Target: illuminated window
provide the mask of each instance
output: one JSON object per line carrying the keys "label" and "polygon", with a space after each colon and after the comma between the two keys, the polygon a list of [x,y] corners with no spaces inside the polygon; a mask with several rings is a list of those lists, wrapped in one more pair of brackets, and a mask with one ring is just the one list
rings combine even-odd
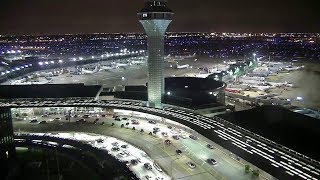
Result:
{"label": "illuminated window", "polygon": [[148,14],[144,13],[143,16],[144,17],[148,17]]}

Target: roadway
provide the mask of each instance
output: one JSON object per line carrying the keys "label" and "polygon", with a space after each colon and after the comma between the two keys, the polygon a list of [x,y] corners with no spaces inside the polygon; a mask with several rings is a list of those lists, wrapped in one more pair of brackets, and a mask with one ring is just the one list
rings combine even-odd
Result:
{"label": "roadway", "polygon": [[205,137],[217,143],[228,150],[253,164],[277,178],[284,179],[319,179],[320,173],[319,162],[303,155],[278,144],[228,122],[218,118],[211,119],[192,112],[193,111],[183,110],[178,108],[165,106],[163,109],[156,109],[145,106],[145,102],[135,101],[124,101],[120,100],[106,101],[95,101],[92,99],[75,99],[71,100],[37,100],[31,101],[31,100],[15,102],[16,101],[1,102],[0,107],[73,107],[77,106],[100,107],[126,109],[152,114],[167,118],[185,125],[198,132]]}
{"label": "roadway", "polygon": [[[26,121],[14,121],[14,130],[17,132],[25,131],[30,132],[54,132],[71,131],[97,133],[103,135],[112,136],[121,139],[142,149],[154,160],[169,174],[175,179],[237,179],[241,180],[250,179],[251,175],[249,174],[244,174],[244,166],[216,148],[213,150],[205,146],[209,143],[201,139],[195,141],[188,137],[189,133],[176,129],[168,129],[167,125],[161,124],[154,125],[147,122],[150,119],[133,118],[139,120],[140,124],[136,125],[131,124],[126,128],[120,128],[121,124],[124,124],[128,121],[114,121],[111,117],[103,118],[100,117],[99,124],[92,124],[95,118],[88,118],[86,124],[77,124],[73,122],[79,118],[71,118],[71,123],[67,123],[65,120],[48,122],[47,124],[33,124]],[[186,139],[174,140],[171,136],[180,132],[187,137]],[[218,164],[217,166],[212,166],[207,163],[207,158],[213,158],[217,160]],[[153,127],[158,127],[162,131],[152,136],[147,133],[152,131]],[[185,163],[189,161],[193,162],[198,166],[194,169],[190,169]],[[51,119],[59,117],[57,114],[51,117],[37,117],[39,121]],[[169,139],[172,143],[169,147],[163,143],[165,139]],[[178,149],[182,150],[182,155],[178,156],[175,151]],[[169,137],[166,138],[161,135],[161,132],[167,132]],[[140,133],[140,129],[144,129],[145,133]],[[105,125],[98,125],[102,122],[105,122]],[[132,129],[133,125],[137,130],[133,131]],[[114,122],[114,126],[110,125]],[[137,136],[141,136],[141,138],[137,138]],[[64,125],[58,125],[62,123]]]}

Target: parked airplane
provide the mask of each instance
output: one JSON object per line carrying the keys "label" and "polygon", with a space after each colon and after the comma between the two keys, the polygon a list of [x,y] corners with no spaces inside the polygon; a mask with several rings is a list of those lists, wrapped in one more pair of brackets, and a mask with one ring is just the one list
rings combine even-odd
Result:
{"label": "parked airplane", "polygon": [[189,64],[182,65],[178,65],[177,63],[177,69],[185,69],[189,67]]}
{"label": "parked airplane", "polygon": [[102,66],[101,65],[100,70],[105,70],[105,71],[114,69],[114,67],[112,66]]}
{"label": "parked airplane", "polygon": [[83,68],[82,68],[81,72],[84,74],[92,74],[98,72],[98,67],[96,66],[94,70],[90,71],[92,70],[87,70]]}
{"label": "parked airplane", "polygon": [[140,65],[145,64],[145,61],[131,61],[131,63],[129,64],[134,65]]}

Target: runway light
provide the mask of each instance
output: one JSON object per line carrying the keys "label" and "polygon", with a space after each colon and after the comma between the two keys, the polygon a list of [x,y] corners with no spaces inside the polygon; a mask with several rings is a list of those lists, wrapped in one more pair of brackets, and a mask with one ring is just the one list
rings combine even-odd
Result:
{"label": "runway light", "polygon": [[169,95],[170,97],[171,93],[170,90],[169,92],[168,90],[167,95]]}

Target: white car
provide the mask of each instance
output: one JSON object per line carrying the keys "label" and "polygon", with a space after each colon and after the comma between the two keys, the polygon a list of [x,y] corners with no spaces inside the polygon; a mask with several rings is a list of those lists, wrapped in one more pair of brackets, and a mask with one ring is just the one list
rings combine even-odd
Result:
{"label": "white car", "polygon": [[128,156],[126,153],[122,152],[118,154],[117,155],[117,156],[122,158]]}
{"label": "white car", "polygon": [[155,162],[154,161],[153,165],[155,168],[156,169],[160,172],[162,172],[163,171],[159,165]]}

